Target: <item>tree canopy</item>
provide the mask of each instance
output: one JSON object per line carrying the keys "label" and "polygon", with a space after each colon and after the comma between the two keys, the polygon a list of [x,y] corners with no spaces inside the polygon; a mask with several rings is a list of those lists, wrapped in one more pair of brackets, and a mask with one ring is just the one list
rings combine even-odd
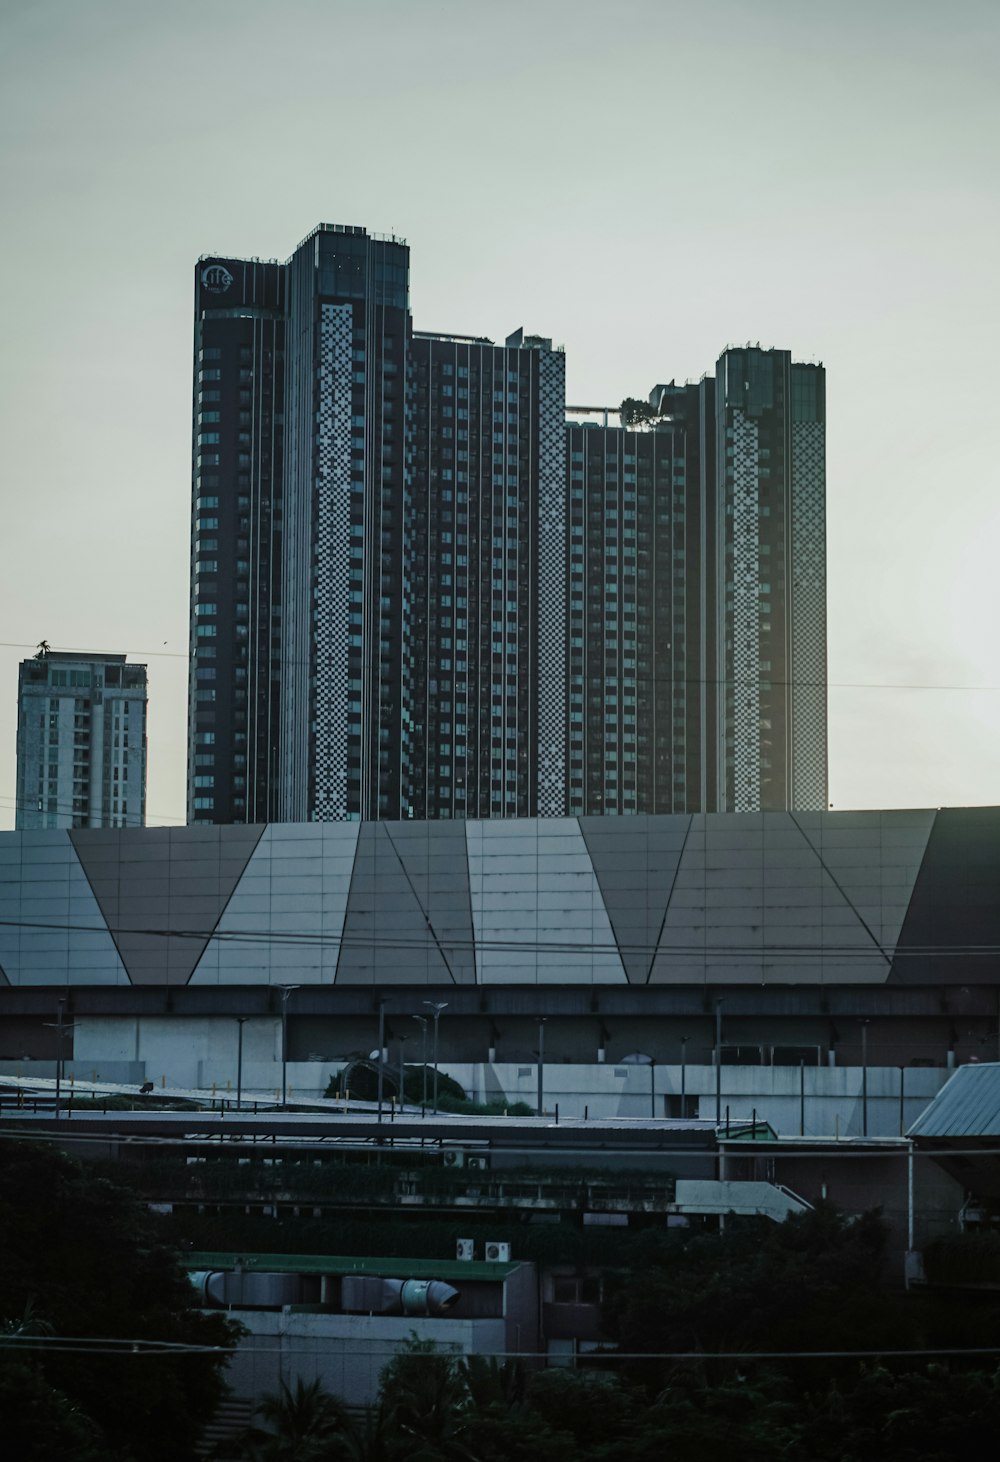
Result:
{"label": "tree canopy", "polygon": [[223,1393],[224,1353],[108,1354],[99,1347],[54,1350],[50,1337],[69,1337],[77,1341],[157,1341],[182,1346],[231,1348],[239,1331],[222,1317],[201,1314],[194,1291],[172,1252],[159,1242],[149,1216],[129,1191],[92,1173],[53,1148],[0,1139],[0,1321],[9,1339],[0,1349],[0,1432],[7,1440],[16,1428],[26,1433],[11,1455],[88,1462],[92,1456],[123,1462],[169,1462],[188,1455]]}

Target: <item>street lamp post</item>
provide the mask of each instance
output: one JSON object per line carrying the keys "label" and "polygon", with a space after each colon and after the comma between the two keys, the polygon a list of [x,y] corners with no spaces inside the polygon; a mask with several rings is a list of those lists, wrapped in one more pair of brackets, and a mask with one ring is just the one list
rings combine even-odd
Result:
{"label": "street lamp post", "polygon": [[301,987],[297,985],[282,986],[281,1026],[282,1044],[282,1106],[286,1104],[287,1096],[287,1004],[291,993]]}
{"label": "street lamp post", "polygon": [[434,1024],[433,1033],[433,1104],[434,1114],[437,1115],[438,1109],[438,1033],[439,1019],[442,1012],[447,1006],[448,1002],[423,1001],[424,1005],[432,1011]]}
{"label": "street lamp post", "polygon": [[377,1123],[382,1123],[383,1096],[384,1092],[384,1074],[385,1038],[384,1029],[386,997],[380,997],[378,1007],[377,1098]]}
{"label": "street lamp post", "polygon": [[61,1089],[63,1069],[64,1051],[63,1041],[66,1034],[76,1028],[77,1022],[65,1023],[64,1016],[66,997],[59,997],[57,1003],[57,1022],[45,1022],[47,1026],[55,1030],[57,1034],[57,1051],[55,1097],[55,1119],[59,1121],[60,1115]]}
{"label": "street lamp post", "polygon": [[545,1061],[544,1034],[545,1017],[539,1019],[538,1026],[538,1066],[537,1097],[537,1110],[539,1118],[544,1115],[544,1065]]}
{"label": "street lamp post", "polygon": [[716,1126],[721,1125],[721,1054],[722,1032],[722,1013],[723,997],[718,997],[715,1002],[716,1045],[715,1049],[716,1075]]}
{"label": "street lamp post", "polygon": [[404,1035],[399,1035],[399,1101],[400,1111],[402,1112],[405,1101],[405,1043],[408,1038]]}
{"label": "street lamp post", "polygon": [[65,998],[60,997],[57,1004],[57,1059],[56,1082],[56,1120],[59,1120],[60,1110],[61,1082],[63,1062],[63,1043],[64,1027],[63,1020],[64,1016]]}
{"label": "street lamp post", "polygon": [[420,1024],[422,1032],[422,1106],[425,1111],[427,1102],[427,1026],[429,1017],[425,1017],[415,1014],[412,1018]]}
{"label": "street lamp post", "polygon": [[238,1111],[241,1107],[243,1052],[243,1027],[249,1017],[237,1017],[238,1031],[237,1076],[237,1094],[236,1098]]}

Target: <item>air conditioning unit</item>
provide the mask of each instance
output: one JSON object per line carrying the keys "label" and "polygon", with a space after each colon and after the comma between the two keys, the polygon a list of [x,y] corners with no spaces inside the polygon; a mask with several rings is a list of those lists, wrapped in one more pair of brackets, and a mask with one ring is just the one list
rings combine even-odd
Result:
{"label": "air conditioning unit", "polygon": [[470,1239],[458,1239],[456,1242],[456,1260],[468,1262],[474,1260],[474,1254],[475,1250],[474,1241]]}
{"label": "air conditioning unit", "polygon": [[466,1158],[466,1166],[467,1170],[484,1171],[488,1169],[488,1160],[485,1156],[471,1155]]}
{"label": "air conditioning unit", "polygon": [[511,1256],[511,1247],[509,1243],[487,1241],[485,1248],[485,1260],[492,1262],[509,1263]]}
{"label": "air conditioning unit", "polygon": [[449,1149],[444,1152],[443,1157],[443,1165],[452,1168],[458,1168],[465,1166],[465,1154],[463,1150],[459,1149]]}

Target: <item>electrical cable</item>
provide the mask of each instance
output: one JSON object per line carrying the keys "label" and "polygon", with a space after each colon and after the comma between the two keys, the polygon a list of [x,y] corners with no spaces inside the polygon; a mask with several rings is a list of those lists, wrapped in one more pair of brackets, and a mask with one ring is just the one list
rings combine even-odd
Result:
{"label": "electrical cable", "polygon": [[[772,686],[805,689],[829,689],[923,691],[1000,693],[1000,684],[961,684],[926,682],[847,682],[803,679],[782,679],[766,675],[762,679]],[[739,686],[743,684],[759,684],[759,677],[678,677],[625,673],[611,676],[600,674],[585,675],[584,679],[610,685],[623,681],[675,686],[692,685]],[[124,654],[149,658],[164,658],[191,659],[189,652],[126,650]],[[307,668],[313,663],[309,660],[293,661],[270,656],[268,663],[283,668]],[[36,649],[38,645],[25,642],[0,642],[1,648]],[[94,654],[95,659],[100,658],[96,651],[63,647],[61,654]],[[60,649],[51,649],[48,659],[59,660]]]}
{"label": "electrical cable", "polygon": [[[488,951],[547,954],[560,953],[615,957],[619,955],[660,955],[671,958],[704,957],[754,960],[787,958],[806,959],[869,960],[878,953],[893,959],[997,958],[1000,954],[1000,943],[896,946],[889,944],[725,944],[705,941],[690,944],[600,943],[575,940],[503,939],[446,937],[439,940],[450,952]],[[378,950],[435,950],[438,944],[430,934],[424,940],[411,936],[345,931],[338,935],[301,931],[135,927],[106,924],[80,924],[72,922],[2,918],[0,927],[53,932],[97,933],[125,939],[142,937],[313,949],[356,948]]]}

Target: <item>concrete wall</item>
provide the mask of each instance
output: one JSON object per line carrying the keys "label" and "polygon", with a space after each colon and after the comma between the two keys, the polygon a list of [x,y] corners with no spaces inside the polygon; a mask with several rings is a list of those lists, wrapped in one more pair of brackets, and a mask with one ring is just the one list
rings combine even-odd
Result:
{"label": "concrete wall", "polygon": [[282,1380],[292,1387],[297,1377],[308,1383],[315,1379],[352,1406],[371,1405],[376,1399],[380,1372],[413,1335],[461,1355],[501,1353],[505,1350],[505,1322],[501,1319],[466,1320],[286,1312],[242,1311],[233,1314],[251,1332],[242,1338],[227,1371],[227,1380],[236,1397],[257,1400],[266,1392],[276,1393]]}
{"label": "concrete wall", "polygon": [[[238,1025],[231,1017],[77,1017],[73,1058],[65,1063],[65,1075],[90,1080],[95,1071],[103,1080],[152,1080],[157,1085],[236,1092]],[[859,1066],[725,1066],[721,1067],[721,1117],[746,1118],[753,1112],[786,1135],[862,1135],[864,1127],[863,1072]],[[547,1063],[542,1074],[544,1110],[566,1116],[637,1117],[681,1116],[682,1068],[676,1064]],[[944,1064],[932,1068],[901,1068],[872,1065],[867,1072],[867,1136],[897,1136],[913,1122],[952,1073]],[[538,1095],[538,1063],[449,1061],[440,1065],[477,1101],[522,1101],[535,1109]],[[243,1028],[243,1095],[274,1095],[282,1086],[280,1017],[249,1018]],[[288,1061],[286,1075],[288,1096],[313,1099],[324,1094],[331,1076],[339,1074],[348,1056],[317,1061]],[[683,1067],[687,1115],[713,1119],[716,1114],[716,1067],[701,1062]],[[39,1074],[43,1062],[18,1069]],[[904,1082],[902,1110],[900,1103],[900,1080]],[[804,1123],[800,1092],[804,1086]]]}

